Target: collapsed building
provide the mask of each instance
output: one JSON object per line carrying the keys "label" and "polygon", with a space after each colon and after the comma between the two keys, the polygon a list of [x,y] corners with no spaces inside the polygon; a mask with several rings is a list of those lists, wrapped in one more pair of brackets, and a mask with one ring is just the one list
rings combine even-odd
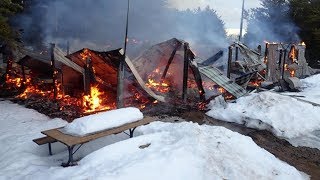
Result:
{"label": "collapsed building", "polygon": [[[131,61],[127,56],[125,59],[126,66],[125,81],[125,94],[124,98],[126,106],[137,106],[143,109],[146,105],[161,102],[175,104],[181,104],[196,105],[218,95],[222,94],[229,98],[237,98],[246,94],[246,90],[232,81],[216,68],[207,64],[198,64],[195,56],[190,48],[188,43],[174,38],[153,46]],[[123,58],[123,49],[102,52],[88,49],[83,49],[68,55],[56,46],[52,45],[48,52],[36,52],[25,49],[23,49],[21,57],[17,63],[21,66],[20,71],[21,75],[17,79],[15,75],[6,80],[20,87],[25,89],[18,97],[27,98],[34,93],[38,93],[42,96],[49,96],[54,99],[61,99],[67,104],[73,103],[77,105],[82,106],[85,112],[94,112],[116,108],[117,102],[118,69],[120,60]]]}
{"label": "collapsed building", "polygon": [[304,78],[316,73],[317,71],[308,66],[305,56],[306,45],[304,43],[296,44],[267,43],[266,43],[264,55],[263,56],[261,46],[258,46],[257,50],[252,50],[240,42],[236,42],[229,47],[229,51],[227,76],[235,80],[238,84],[246,86],[246,85],[250,85],[254,87],[264,87],[271,88],[278,84],[283,90],[297,90],[300,86],[300,82],[299,78]]}

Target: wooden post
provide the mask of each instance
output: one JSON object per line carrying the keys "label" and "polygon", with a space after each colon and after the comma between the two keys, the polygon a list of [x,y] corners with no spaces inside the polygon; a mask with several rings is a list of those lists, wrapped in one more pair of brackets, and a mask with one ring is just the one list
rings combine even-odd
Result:
{"label": "wooden post", "polygon": [[232,56],[232,50],[233,50],[232,46],[229,46],[228,51],[228,63],[227,72],[227,76],[230,80],[231,76],[231,70]]}
{"label": "wooden post", "polygon": [[200,99],[200,100],[204,102],[205,100],[205,92],[202,84],[202,80],[200,72],[197,66],[196,66],[190,62],[190,64],[189,64],[192,71],[194,75],[195,80],[198,88]]}
{"label": "wooden post", "polygon": [[56,101],[57,97],[57,71],[55,65],[55,59],[54,52],[55,44],[53,43],[51,43],[50,46],[51,63],[52,70],[53,72],[52,76],[53,82],[53,86],[54,98]]}
{"label": "wooden post", "polygon": [[188,78],[188,74],[189,58],[189,45],[188,43],[184,43],[184,62],[183,79],[183,89],[182,98],[185,104],[187,101],[187,88]]}
{"label": "wooden post", "polygon": [[257,47],[259,55],[261,56],[262,50],[262,49],[261,45],[257,45],[259,46]]}
{"label": "wooden post", "polygon": [[6,81],[10,80],[9,79],[12,75],[13,58],[13,56],[11,52],[7,55],[5,55],[6,60],[7,60],[6,75]]}
{"label": "wooden post", "polygon": [[61,74],[61,87],[60,87],[62,91],[64,97],[65,94],[64,83],[64,76],[62,72]]}
{"label": "wooden post", "polygon": [[90,57],[87,57],[86,62],[84,77],[85,75],[85,85],[84,83],[85,94],[88,95],[92,92],[90,92],[91,90],[91,75],[92,77],[91,72],[91,61]]}
{"label": "wooden post", "polygon": [[23,78],[22,83],[22,88],[24,88],[26,84],[26,78],[24,65],[21,65],[22,77]]}
{"label": "wooden post", "polygon": [[279,55],[279,59],[278,63],[279,65],[278,66],[280,69],[281,65],[283,53],[283,50],[281,48],[280,50],[279,53],[280,51]]}
{"label": "wooden post", "polygon": [[282,79],[284,80],[285,67],[286,61],[287,51],[288,50],[284,49],[284,54],[282,62]]}

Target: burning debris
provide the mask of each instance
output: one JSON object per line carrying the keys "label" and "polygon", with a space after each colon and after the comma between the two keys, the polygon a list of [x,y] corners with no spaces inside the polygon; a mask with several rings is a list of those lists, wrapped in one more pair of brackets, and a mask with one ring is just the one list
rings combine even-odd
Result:
{"label": "burning debris", "polygon": [[[12,73],[7,79],[7,83],[19,90],[17,97],[22,101],[28,101],[31,99],[40,98],[47,102],[57,103],[58,111],[77,109],[78,115],[98,112],[116,108],[117,80],[118,67],[120,59],[123,58],[122,49],[105,52],[94,51],[86,48],[68,55],[64,54],[63,51],[51,44],[51,50],[39,53],[27,50],[23,50],[23,55],[17,63],[12,63],[21,67],[19,72]],[[174,39],[155,45],[148,50],[133,61],[126,57],[126,73],[125,77],[126,91],[124,99],[126,106],[135,106],[142,109],[160,103],[169,103],[182,105],[187,104],[194,107],[205,107],[205,98],[209,98],[222,94],[232,97],[239,97],[245,94],[244,90],[234,84],[230,84],[230,79],[226,78],[218,69],[203,65],[199,68],[194,54],[190,49],[188,43],[175,39]],[[213,77],[212,73],[219,74],[219,78]]]}

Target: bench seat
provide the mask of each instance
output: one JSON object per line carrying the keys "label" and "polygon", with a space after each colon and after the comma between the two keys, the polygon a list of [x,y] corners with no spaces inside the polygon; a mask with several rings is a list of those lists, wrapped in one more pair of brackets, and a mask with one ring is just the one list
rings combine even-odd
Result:
{"label": "bench seat", "polygon": [[[135,122],[125,124],[114,128],[108,129],[84,136],[78,137],[80,136],[74,136],[67,134],[65,134],[59,130],[64,127],[62,127],[48,130],[40,132],[45,135],[47,136],[36,139],[32,140],[39,145],[48,144],[49,146],[49,154],[52,155],[51,148],[51,143],[58,142],[59,142],[67,146],[69,153],[69,158],[68,162],[63,164],[64,167],[68,166],[73,163],[73,155],[82,145],[86,143],[102,137],[108,136],[113,134],[117,134],[127,131],[125,130],[129,130],[129,134],[130,138],[133,137],[133,133],[136,128],[137,127],[148,124],[154,121],[156,119],[153,117],[146,117],[142,119]],[[76,145],[80,145],[78,149],[74,152],[73,151],[73,150]]]}

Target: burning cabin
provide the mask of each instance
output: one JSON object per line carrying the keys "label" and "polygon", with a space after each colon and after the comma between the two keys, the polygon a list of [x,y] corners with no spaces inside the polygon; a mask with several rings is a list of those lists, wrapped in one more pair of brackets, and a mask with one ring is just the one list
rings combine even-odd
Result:
{"label": "burning cabin", "polygon": [[276,43],[266,43],[265,61],[267,65],[266,80],[272,82],[277,82],[281,79],[285,79],[291,77],[304,78],[302,77],[310,76],[312,72],[309,71],[313,70],[309,67],[305,57],[305,52],[306,46],[304,43],[298,44],[287,45]]}

